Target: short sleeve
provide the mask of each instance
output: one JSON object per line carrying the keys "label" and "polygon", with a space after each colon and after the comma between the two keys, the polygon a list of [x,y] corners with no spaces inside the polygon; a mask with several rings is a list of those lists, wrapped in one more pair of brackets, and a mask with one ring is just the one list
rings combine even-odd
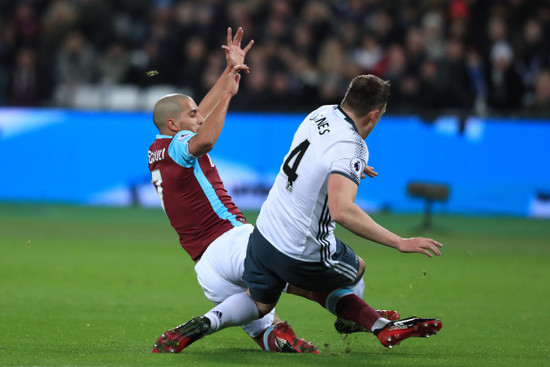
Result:
{"label": "short sleeve", "polygon": [[175,135],[170,144],[168,150],[169,155],[175,162],[184,167],[189,167],[193,166],[193,162],[198,158],[189,153],[188,144],[191,138],[197,134],[190,131],[180,131]]}
{"label": "short sleeve", "polygon": [[329,168],[330,174],[339,174],[348,178],[359,185],[361,179],[361,175],[367,165],[368,157],[368,151],[366,145],[362,142],[344,141],[337,144],[330,150],[329,157]]}

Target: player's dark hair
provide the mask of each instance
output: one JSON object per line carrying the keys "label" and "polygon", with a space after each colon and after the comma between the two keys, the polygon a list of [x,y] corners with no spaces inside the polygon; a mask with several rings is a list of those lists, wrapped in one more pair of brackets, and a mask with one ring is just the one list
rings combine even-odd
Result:
{"label": "player's dark hair", "polygon": [[360,117],[364,116],[373,110],[383,108],[386,104],[390,94],[390,82],[382,80],[382,79],[374,75],[369,74],[367,75],[359,75],[352,80],[344,97],[340,105],[345,108],[349,108],[355,114]]}

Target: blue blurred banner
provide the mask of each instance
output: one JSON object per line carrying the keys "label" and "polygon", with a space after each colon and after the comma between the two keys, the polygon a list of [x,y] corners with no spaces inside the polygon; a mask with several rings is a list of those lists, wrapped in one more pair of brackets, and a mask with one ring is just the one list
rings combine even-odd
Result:
{"label": "blue blurred banner", "polygon": [[[462,130],[456,117],[442,117],[429,125],[416,117],[399,117],[385,116],[367,140],[370,153],[370,164],[379,173],[379,177],[363,179],[359,190],[358,203],[367,211],[388,210],[397,212],[422,211],[424,202],[407,196],[406,187],[411,180],[446,184],[451,190],[448,202],[435,205],[435,211],[471,214],[506,214],[526,216],[550,216],[550,121],[518,119],[492,119],[468,118]],[[149,113],[86,112],[40,109],[0,109],[0,146],[1,162],[0,200],[61,202],[96,205],[132,205],[158,206],[158,199],[150,180],[147,164],[147,149],[157,133]],[[259,209],[289,148],[294,132],[306,114],[254,114],[230,113],[221,136],[214,149],[210,154],[236,204],[243,209]]]}

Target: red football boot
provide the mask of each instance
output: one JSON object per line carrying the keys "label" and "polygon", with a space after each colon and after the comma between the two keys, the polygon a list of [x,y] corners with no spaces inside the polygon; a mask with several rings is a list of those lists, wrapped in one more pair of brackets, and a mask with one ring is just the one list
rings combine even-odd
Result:
{"label": "red football boot", "polygon": [[411,337],[428,337],[437,334],[442,327],[442,323],[439,319],[410,317],[402,320],[390,322],[386,327],[375,333],[383,346],[391,348],[395,345],[399,345],[404,340]]}
{"label": "red football boot", "polygon": [[210,320],[202,315],[194,318],[186,323],[167,331],[159,337],[152,350],[153,353],[178,353],[197,340],[203,337],[210,327]]}
{"label": "red football boot", "polygon": [[280,352],[287,353],[304,353],[319,354],[317,347],[310,342],[304,340],[296,336],[290,325],[285,322],[279,322],[275,324],[272,332],[274,333],[276,343]]}

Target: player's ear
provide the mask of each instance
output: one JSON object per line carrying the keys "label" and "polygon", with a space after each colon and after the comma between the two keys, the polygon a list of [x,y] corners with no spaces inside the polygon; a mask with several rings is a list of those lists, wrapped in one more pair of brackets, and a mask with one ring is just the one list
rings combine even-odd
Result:
{"label": "player's ear", "polygon": [[369,111],[368,118],[369,123],[371,123],[376,120],[380,111],[379,109],[375,109],[370,112]]}
{"label": "player's ear", "polygon": [[171,118],[170,118],[166,120],[166,126],[170,132],[171,131],[177,132],[177,128],[175,124],[175,120]]}

